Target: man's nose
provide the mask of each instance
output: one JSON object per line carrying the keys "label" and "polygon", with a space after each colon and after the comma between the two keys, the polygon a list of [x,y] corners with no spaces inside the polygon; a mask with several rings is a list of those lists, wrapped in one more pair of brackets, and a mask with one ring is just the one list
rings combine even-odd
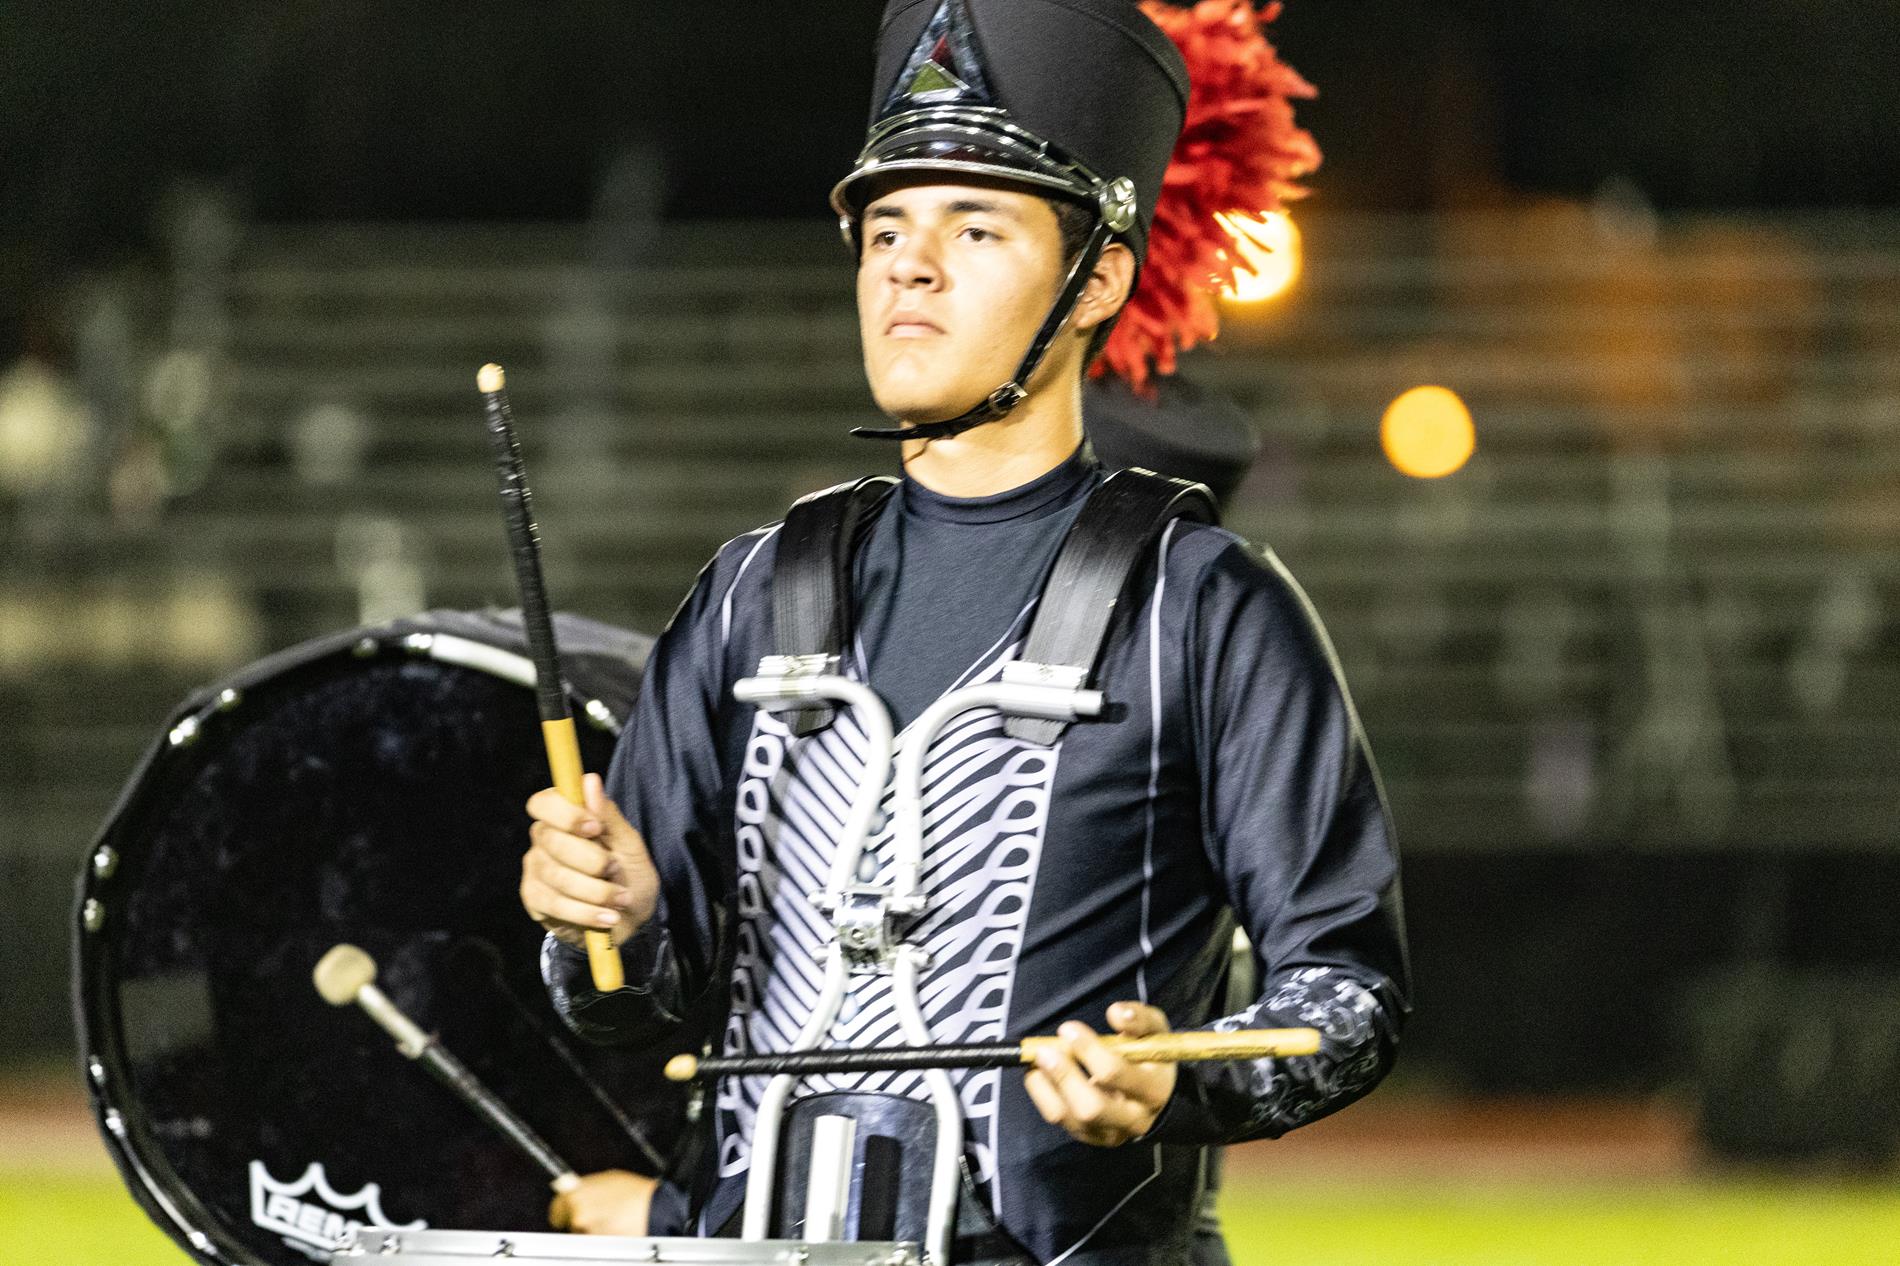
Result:
{"label": "man's nose", "polygon": [[913,233],[907,236],[902,247],[893,259],[891,277],[896,284],[904,288],[928,288],[938,286],[942,280],[941,263],[933,241],[925,233]]}

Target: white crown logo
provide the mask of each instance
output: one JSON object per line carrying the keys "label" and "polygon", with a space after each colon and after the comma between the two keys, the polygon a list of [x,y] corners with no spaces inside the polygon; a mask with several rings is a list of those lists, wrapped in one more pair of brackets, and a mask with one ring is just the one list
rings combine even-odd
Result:
{"label": "white crown logo", "polygon": [[330,1184],[322,1162],[312,1162],[299,1179],[286,1183],[272,1177],[261,1160],[253,1160],[249,1167],[253,1223],[284,1237],[287,1243],[301,1251],[321,1250],[309,1255],[327,1261],[329,1252],[340,1247],[353,1232],[366,1226],[405,1231],[426,1229],[425,1219],[399,1225],[388,1219],[380,1204],[381,1187],[372,1181],[353,1194],[340,1194]]}

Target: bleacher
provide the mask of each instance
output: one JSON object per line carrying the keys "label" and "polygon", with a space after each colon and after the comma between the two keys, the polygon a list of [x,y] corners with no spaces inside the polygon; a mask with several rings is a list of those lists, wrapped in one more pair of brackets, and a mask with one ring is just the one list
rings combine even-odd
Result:
{"label": "bleacher", "polygon": [[[1867,849],[1900,845],[1900,222],[1873,220],[1620,222],[1563,208],[1447,221],[1306,216],[1306,279],[1284,300],[1232,314],[1217,353],[1194,363],[1252,413],[1265,449],[1228,522],[1286,558],[1329,622],[1384,769],[1407,851],[1720,847]],[[357,622],[376,601],[363,552],[397,569],[431,607],[510,603],[511,582],[473,377],[485,360],[507,365],[560,607],[655,631],[719,541],[778,515],[795,495],[891,459],[844,437],[849,425],[874,420],[859,366],[848,263],[828,225],[667,227],[630,246],[578,228],[253,229],[220,277],[221,334],[200,347],[216,370],[208,478],[144,526],[88,517],[51,538],[9,513],[2,603],[59,589],[76,624],[127,602],[139,635],[110,654],[88,653],[82,626],[55,653],[0,656],[5,855],[74,863],[138,753],[185,690],[262,653]],[[1474,411],[1480,447],[1467,468],[1438,482],[1400,476],[1379,452],[1380,411],[1402,389],[1428,381],[1456,388]],[[166,279],[141,287],[146,354],[163,352]],[[165,595],[189,582],[205,600],[181,607]],[[220,623],[178,648],[196,613]]]}

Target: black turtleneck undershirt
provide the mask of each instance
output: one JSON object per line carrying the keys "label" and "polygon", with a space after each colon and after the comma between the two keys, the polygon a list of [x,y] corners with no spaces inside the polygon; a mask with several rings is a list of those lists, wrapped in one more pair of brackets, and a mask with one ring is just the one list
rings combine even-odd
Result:
{"label": "black turtleneck undershirt", "polygon": [[889,708],[900,730],[992,653],[1027,631],[1020,618],[1036,597],[1061,542],[1101,472],[1085,445],[1059,466],[1017,488],[985,497],[957,498],[932,491],[908,475],[880,513],[858,555],[854,587],[858,668]]}

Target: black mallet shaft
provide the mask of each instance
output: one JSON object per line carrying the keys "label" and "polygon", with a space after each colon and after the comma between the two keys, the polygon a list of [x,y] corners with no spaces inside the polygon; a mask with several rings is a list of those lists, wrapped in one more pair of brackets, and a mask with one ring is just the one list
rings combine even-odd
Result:
{"label": "black mallet shaft", "polygon": [[[725,1058],[703,1058],[690,1054],[675,1055],[665,1066],[665,1075],[675,1082],[714,1077],[793,1074],[802,1076],[924,1069],[998,1068],[1034,1063],[1038,1049],[1060,1043],[1059,1038],[1039,1036],[1014,1042],[915,1047],[821,1049]],[[1319,1049],[1320,1035],[1315,1028],[1294,1028],[1212,1032],[1192,1031],[1135,1037],[1111,1034],[1102,1039],[1124,1059],[1134,1062],[1186,1062],[1312,1055]]]}
{"label": "black mallet shaft", "polygon": [[[510,542],[524,628],[536,674],[536,694],[544,741],[554,785],[572,804],[584,803],[583,770],[577,736],[568,706],[541,563],[539,535],[501,367],[492,363],[482,366],[478,378]],[[593,985],[603,993],[619,989],[625,983],[621,960],[607,932],[590,928],[584,933]]]}

